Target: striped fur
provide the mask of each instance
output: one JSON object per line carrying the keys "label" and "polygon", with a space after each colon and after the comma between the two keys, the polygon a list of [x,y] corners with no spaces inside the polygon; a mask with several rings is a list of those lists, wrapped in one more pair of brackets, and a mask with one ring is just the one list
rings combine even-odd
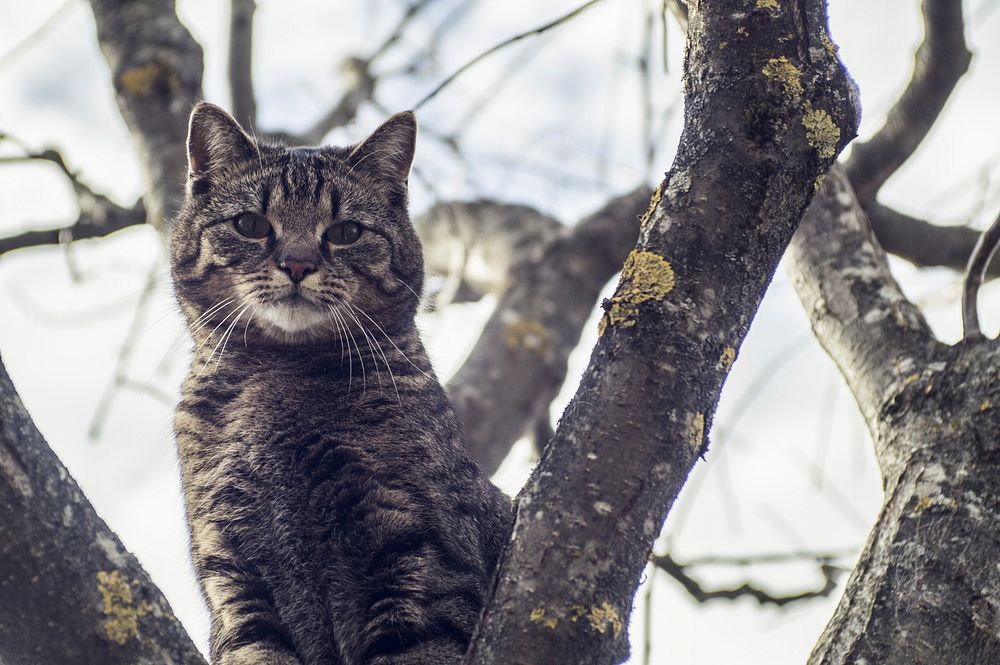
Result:
{"label": "striped fur", "polygon": [[[292,149],[256,144],[223,110],[203,103],[191,114],[189,193],[172,231],[171,258],[175,289],[196,348],[175,421],[195,569],[212,613],[211,662],[229,665],[442,665],[461,662],[511,521],[510,501],[482,475],[464,449],[460,424],[429,363],[413,322],[422,281],[422,252],[406,212],[406,182],[416,132],[412,114],[397,114],[357,147]],[[266,216],[274,232],[259,241],[237,233],[233,220],[246,211]],[[363,225],[362,235],[351,245],[334,245],[322,238],[329,225],[347,220]],[[317,270],[296,283],[278,265],[284,257],[315,259]]]}

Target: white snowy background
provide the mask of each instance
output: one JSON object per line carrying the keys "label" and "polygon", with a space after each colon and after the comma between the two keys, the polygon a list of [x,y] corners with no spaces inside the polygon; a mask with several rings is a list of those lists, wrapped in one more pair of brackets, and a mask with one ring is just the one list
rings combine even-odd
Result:
{"label": "white snowy background", "polygon": [[[42,432],[100,513],[151,574],[202,649],[207,641],[207,618],[189,564],[170,420],[189,349],[171,294],[157,235],[139,226],[105,239],[0,255],[0,351],[20,394]],[[660,138],[652,172],[645,173],[639,83],[635,68],[646,12],[660,0],[605,0],[575,20],[542,37],[528,39],[476,66],[417,114],[422,126],[447,133],[461,125],[465,164],[424,134],[415,163],[426,179],[413,181],[412,210],[417,214],[439,198],[489,197],[530,204],[569,223],[644,179],[653,184],[670,164],[682,118],[678,97],[683,38],[671,20],[666,42],[668,73],[661,68],[662,35],[656,32],[654,100]],[[780,268],[725,387],[706,461],[697,466],[671,513],[658,549],[680,558],[803,550],[859,552],[881,504],[880,479],[863,424],[837,370],[815,342],[789,281]],[[36,149],[55,146],[88,184],[127,205],[140,195],[142,178],[133,145],[116,108],[89,9],[82,0],[0,0],[0,130]],[[983,228],[1000,210],[1000,130],[996,122],[1000,91],[1000,1],[967,0],[965,13],[973,63],[927,141],[881,193],[884,203],[942,224],[970,223]],[[329,108],[342,90],[337,65],[346,54],[366,54],[395,25],[403,3],[393,0],[324,3],[301,0],[258,0],[253,67],[262,129],[304,129]],[[803,663],[838,601],[846,575],[834,595],[780,609],[759,607],[752,599],[698,605],[662,572],[653,578],[650,663]],[[917,0],[831,0],[832,33],[863,95],[862,139],[877,129],[909,75],[922,30]],[[379,88],[377,99],[389,111],[410,107],[449,72],[493,44],[563,13],[577,4],[568,0],[486,0],[473,4],[442,41],[438,67],[419,77],[395,78]],[[77,216],[72,191],[52,164],[0,165],[0,236],[66,224]],[[228,2],[180,0],[179,15],[205,49],[205,99],[229,106],[225,77]],[[421,317],[422,330],[442,377],[459,367],[493,304],[488,300]],[[958,339],[960,277],[948,270],[923,270],[895,261],[893,267],[906,292],[922,304],[936,332],[948,342]],[[753,581],[778,594],[822,586],[815,564],[703,568],[694,572],[710,589]],[[441,0],[408,29],[400,51],[380,64],[389,69],[422,44],[457,0]],[[530,469],[530,446],[521,441],[494,480],[514,494]],[[555,419],[573,391],[596,337],[596,321],[591,321],[571,362],[571,377],[552,413]],[[354,124],[327,137],[333,144],[355,141],[380,122],[380,112],[367,105]],[[141,331],[124,362],[128,379],[153,389],[117,389],[104,401],[131,328]],[[1000,328],[1000,281],[983,288],[983,317],[988,331]],[[635,664],[643,661],[646,576],[631,624]],[[9,51],[58,10],[60,17],[28,46]],[[152,270],[156,281],[148,307],[134,320]],[[485,99],[489,101],[470,121],[463,118]],[[4,140],[0,156],[19,153]]]}

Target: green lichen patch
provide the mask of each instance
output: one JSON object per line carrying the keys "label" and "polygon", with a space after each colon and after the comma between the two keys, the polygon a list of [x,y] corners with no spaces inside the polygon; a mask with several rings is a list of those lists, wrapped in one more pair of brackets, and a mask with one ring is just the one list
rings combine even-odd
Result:
{"label": "green lichen patch", "polygon": [[610,301],[610,305],[599,325],[599,334],[603,335],[608,325],[616,325],[626,328],[634,326],[639,313],[638,305],[649,300],[662,300],[675,286],[675,274],[670,264],[662,257],[652,252],[633,250],[628,256],[624,265],[618,291]]}
{"label": "green lichen patch", "polygon": [[530,353],[543,354],[552,348],[553,343],[551,333],[545,325],[538,321],[527,319],[522,319],[505,324],[503,332],[505,344],[512,350],[522,350]]}
{"label": "green lichen patch", "polygon": [[825,159],[832,158],[837,153],[837,145],[840,139],[840,130],[828,113],[821,109],[809,109],[803,117],[802,122],[806,130],[807,139],[810,146],[817,150],[820,157]]}
{"label": "green lichen patch", "polygon": [[[130,586],[121,575],[119,571],[115,570],[110,572],[102,571],[97,572],[98,590],[102,598],[102,612],[108,617],[104,624],[104,633],[108,640],[119,645],[125,645],[130,638],[139,638],[138,623],[139,619],[151,610],[151,606],[147,603],[138,604],[134,601],[132,591]],[[139,584],[136,580],[132,584]]]}
{"label": "green lichen patch", "polygon": [[756,9],[761,10],[777,11],[779,7],[778,0],[756,0]]}
{"label": "green lichen patch", "polygon": [[787,58],[783,56],[782,57],[770,59],[762,69],[762,73],[769,79],[777,82],[781,85],[784,92],[789,98],[796,101],[802,97],[803,89],[801,82],[801,71]]}

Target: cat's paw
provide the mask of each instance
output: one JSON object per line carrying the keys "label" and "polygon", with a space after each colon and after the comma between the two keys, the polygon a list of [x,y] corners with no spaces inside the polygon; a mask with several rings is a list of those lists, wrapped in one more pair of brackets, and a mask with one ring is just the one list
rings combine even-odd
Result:
{"label": "cat's paw", "polygon": [[261,645],[247,645],[220,655],[217,659],[213,659],[213,665],[303,665],[296,657],[288,652],[275,650],[273,647]]}

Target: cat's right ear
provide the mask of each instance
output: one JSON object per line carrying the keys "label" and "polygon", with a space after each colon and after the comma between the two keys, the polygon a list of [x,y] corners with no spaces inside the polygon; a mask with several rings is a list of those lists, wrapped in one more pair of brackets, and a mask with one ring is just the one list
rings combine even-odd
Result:
{"label": "cat's right ear", "polygon": [[194,107],[190,117],[187,144],[189,167],[189,183],[200,177],[208,175],[226,164],[249,159],[257,154],[257,148],[252,138],[244,131],[233,117],[221,108],[211,103],[203,102]]}

